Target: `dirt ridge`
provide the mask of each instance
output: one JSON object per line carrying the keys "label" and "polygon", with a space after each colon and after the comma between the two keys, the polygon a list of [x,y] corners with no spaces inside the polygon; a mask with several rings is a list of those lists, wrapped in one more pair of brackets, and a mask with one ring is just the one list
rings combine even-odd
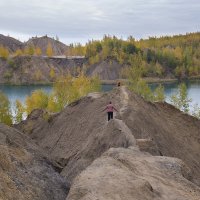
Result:
{"label": "dirt ridge", "polygon": [[[167,199],[167,193],[171,194],[171,199],[184,199],[184,195],[193,199],[199,199],[200,171],[200,147],[199,143],[200,139],[200,121],[192,116],[186,115],[167,103],[156,103],[146,102],[144,99],[129,91],[125,86],[114,88],[112,92],[90,94],[73,104],[68,106],[60,113],[53,117],[48,122],[42,119],[38,120],[37,119],[24,121],[18,128],[26,133],[29,132],[30,137],[53,159],[63,168],[61,174],[71,187],[68,199],[116,199],[117,198],[106,196],[102,197],[93,193],[91,187],[99,185],[96,189],[98,194],[98,190],[107,194],[114,192],[109,186],[109,192],[105,187],[104,178],[110,183],[115,184],[116,180],[106,175],[106,159],[110,160],[108,164],[110,170],[117,167],[115,162],[108,152],[115,151],[117,156],[124,155],[128,163],[129,158],[133,160],[140,156],[141,162],[136,166],[132,161],[129,168],[139,169],[142,162],[146,168],[140,175],[142,179],[146,180],[147,173],[151,174],[151,170],[158,170],[158,176],[154,177],[153,183],[149,182],[152,188],[156,188],[151,199]],[[106,104],[111,100],[119,112],[114,114],[115,118],[107,123],[106,113],[102,112]],[[133,184],[134,192],[138,187],[141,192],[136,199],[141,199],[146,187],[146,183],[141,182],[141,187],[136,185],[140,179]],[[158,186],[156,186],[156,179],[162,180],[162,183],[168,185],[172,182],[171,186],[166,188],[166,191],[160,191],[160,196],[158,193]],[[170,174],[170,178],[165,177],[165,170]],[[97,174],[105,172],[105,177],[100,177]],[[92,168],[97,172],[90,177],[91,172]],[[178,196],[179,190],[176,184],[180,185],[180,196]],[[85,184],[89,178],[93,180]],[[172,175],[177,173],[177,179]],[[130,199],[127,196],[120,199]],[[134,172],[131,176],[138,176]],[[175,195],[168,191],[173,190]],[[85,188],[82,194],[82,187]],[[189,190],[194,191],[190,194]],[[145,165],[151,161],[151,164]],[[184,187],[189,189],[185,191]],[[119,196],[122,194],[116,192]],[[162,166],[166,169],[162,170]],[[180,180],[183,180],[182,184]]]}

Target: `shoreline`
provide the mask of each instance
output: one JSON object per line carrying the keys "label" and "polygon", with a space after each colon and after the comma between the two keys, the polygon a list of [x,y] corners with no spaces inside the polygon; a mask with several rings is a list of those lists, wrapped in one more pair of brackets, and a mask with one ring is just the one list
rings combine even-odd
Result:
{"label": "shoreline", "polygon": [[20,84],[8,83],[0,83],[0,86],[50,86],[54,84],[54,82],[48,83],[42,82],[44,83],[30,83],[28,84],[24,83]]}
{"label": "shoreline", "polygon": [[[151,84],[156,83],[154,84],[159,83],[171,83],[184,81],[191,80],[197,80],[199,79],[200,81],[200,76],[194,76],[187,78],[183,79],[179,80],[181,79],[173,78],[150,78],[152,77],[143,78],[143,80],[144,80],[148,83],[150,84],[153,83]],[[101,80],[101,83],[104,85],[117,85],[118,81],[119,82],[123,84],[124,83],[128,83],[128,79],[117,79],[115,80]]]}
{"label": "shoreline", "polygon": [[[200,75],[198,76],[193,76],[188,78],[182,79],[181,80],[176,78],[150,78],[152,77],[143,78],[146,82],[151,84],[155,83],[172,83],[180,81],[195,80],[196,80],[200,79]],[[47,83],[43,82],[38,82],[40,83],[16,83],[0,83],[0,86],[6,86],[4,85],[11,86],[40,86],[48,85],[50,86],[54,84],[54,82]],[[117,85],[118,81],[119,82],[122,84],[128,83],[128,79],[117,79],[113,80],[101,80],[101,84],[104,85]]]}

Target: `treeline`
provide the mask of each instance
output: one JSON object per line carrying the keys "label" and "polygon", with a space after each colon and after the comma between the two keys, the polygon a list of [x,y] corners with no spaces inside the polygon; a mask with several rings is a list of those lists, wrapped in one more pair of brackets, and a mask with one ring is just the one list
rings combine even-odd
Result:
{"label": "treeline", "polygon": [[[104,36],[102,40],[94,40],[90,41],[85,45],[78,44],[70,46],[69,54],[74,55],[82,55],[88,57],[90,65],[97,63],[106,59],[112,60],[113,59],[117,60],[122,65],[129,67],[134,65],[135,59],[142,59],[143,71],[143,76],[154,77],[162,77],[171,76],[179,78],[183,78],[200,75],[200,32],[183,35],[179,35],[170,37],[168,36],[158,38],[156,37],[151,37],[148,39],[142,39],[137,41],[132,37],[130,37],[126,40],[120,39],[114,36],[110,36],[108,35]],[[122,77],[127,75],[126,67],[122,72]]]}
{"label": "treeline", "polygon": [[[176,77],[180,79],[195,76],[200,76],[200,32],[195,33],[190,33],[185,35],[181,35],[160,37],[150,37],[147,39],[136,40],[131,36],[126,39],[126,40],[118,38],[114,36],[105,35],[102,40],[92,40],[84,45],[79,44],[71,44],[64,54],[67,56],[83,56],[87,57],[89,61],[88,65],[90,66],[105,60],[111,62],[115,60],[124,66],[121,72],[121,78],[127,78],[128,68],[134,65],[135,60],[140,59],[142,60],[142,66],[143,70],[142,75],[144,77],[159,77],[163,78],[167,77],[172,78]],[[51,43],[48,43],[45,53],[38,47],[31,45],[26,46],[24,49],[18,49],[14,52],[10,52],[6,47],[0,45],[0,57],[6,59],[10,56],[21,56],[25,55],[34,56],[41,56],[42,54],[50,57],[54,55],[53,49]]]}
{"label": "treeline", "polygon": [[[14,52],[10,52],[7,47],[6,47],[2,45],[0,45],[0,57],[4,59],[8,59],[11,55],[11,57],[20,56],[42,56],[40,55],[44,54],[41,49],[41,48],[38,47],[33,45],[29,45],[22,49],[18,49]],[[50,57],[54,56],[54,53],[51,43],[48,43],[45,53],[46,56]]]}

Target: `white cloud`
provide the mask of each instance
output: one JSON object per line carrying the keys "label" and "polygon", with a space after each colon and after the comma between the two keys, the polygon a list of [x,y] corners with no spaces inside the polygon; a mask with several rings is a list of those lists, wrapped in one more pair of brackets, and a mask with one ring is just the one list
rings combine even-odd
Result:
{"label": "white cloud", "polygon": [[62,39],[68,42],[73,42],[78,40],[85,41],[89,39],[102,37],[103,34],[114,34],[118,36],[124,36],[132,35],[137,38],[153,35],[172,34],[196,31],[199,31],[200,7],[200,0],[194,0],[126,0],[122,1],[116,0],[57,0],[34,0],[30,1],[24,0],[0,0],[0,11],[0,33],[8,32],[17,36],[24,39],[28,36],[41,35],[47,34],[51,36],[57,35]]}

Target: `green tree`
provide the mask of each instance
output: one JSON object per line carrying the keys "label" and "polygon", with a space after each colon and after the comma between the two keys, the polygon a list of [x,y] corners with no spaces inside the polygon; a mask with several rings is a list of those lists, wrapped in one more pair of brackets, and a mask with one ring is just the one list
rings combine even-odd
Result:
{"label": "green tree", "polygon": [[99,77],[97,76],[93,76],[95,77],[91,77],[90,82],[90,87],[89,92],[96,92],[101,91],[102,87],[101,86],[101,81]]}
{"label": "green tree", "polygon": [[198,104],[195,104],[193,107],[192,116],[193,116],[200,119],[200,106],[199,108]]}
{"label": "green tree", "polygon": [[187,88],[185,84],[186,83],[181,83],[178,88],[178,92],[174,95],[171,96],[170,100],[173,105],[177,108],[181,110],[186,113],[190,112],[189,111],[189,104],[192,100],[193,99],[189,99],[187,95]]}
{"label": "green tree", "polygon": [[6,125],[11,125],[12,123],[12,117],[10,111],[10,103],[7,97],[0,91],[0,122],[3,123],[8,124]]}
{"label": "green tree", "polygon": [[21,102],[18,100],[16,100],[15,105],[15,122],[18,123],[22,121],[24,112],[25,112],[25,109]]}
{"label": "green tree", "polygon": [[164,88],[161,84],[155,89],[154,94],[154,101],[164,102],[165,100]]}
{"label": "green tree", "polygon": [[146,100],[149,101],[153,101],[154,97],[152,92],[150,88],[146,82],[142,79],[140,79],[133,85],[132,85],[131,89],[136,93],[141,96]]}
{"label": "green tree", "polygon": [[137,94],[141,96],[145,99],[149,101],[152,101],[154,96],[150,88],[146,82],[142,79],[142,76],[144,72],[142,59],[141,55],[135,55],[133,58],[134,61],[132,66],[129,70],[128,75],[129,84],[129,88]]}
{"label": "green tree", "polygon": [[4,72],[3,77],[8,81],[12,78],[13,74],[12,71],[8,71],[8,70]]}

